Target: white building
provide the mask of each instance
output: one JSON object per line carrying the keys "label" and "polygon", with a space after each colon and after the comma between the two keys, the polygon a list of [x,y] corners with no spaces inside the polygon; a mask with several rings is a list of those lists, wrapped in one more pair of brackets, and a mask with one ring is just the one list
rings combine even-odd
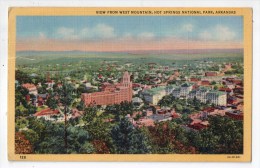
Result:
{"label": "white building", "polygon": [[200,87],[199,89],[191,91],[188,96],[188,98],[193,99],[195,97],[202,102],[205,103],[207,102],[206,95],[210,90],[209,88],[204,87]]}
{"label": "white building", "polygon": [[226,106],[227,102],[227,96],[226,92],[216,91],[211,90],[208,88],[204,87],[200,87],[199,89],[191,91],[188,96],[188,98],[193,99],[195,97],[199,100],[204,103],[209,102],[215,104],[215,105]]}
{"label": "white building", "polygon": [[154,88],[147,90],[146,90],[142,93],[144,97],[145,101],[146,101],[152,104],[157,105],[160,100],[166,95],[166,91],[165,87],[156,87],[158,88]]}
{"label": "white building", "polygon": [[180,96],[183,97],[187,97],[188,95],[192,90],[192,85],[188,83],[185,83],[181,85],[180,90]]}
{"label": "white building", "polygon": [[182,89],[179,88],[177,88],[172,91],[172,95],[176,98],[179,98],[180,96],[180,90]]}
{"label": "white building", "polygon": [[215,91],[211,91],[207,93],[206,96],[207,101],[209,101],[211,103],[216,104],[214,105],[226,106],[227,102],[227,96],[226,92]]}

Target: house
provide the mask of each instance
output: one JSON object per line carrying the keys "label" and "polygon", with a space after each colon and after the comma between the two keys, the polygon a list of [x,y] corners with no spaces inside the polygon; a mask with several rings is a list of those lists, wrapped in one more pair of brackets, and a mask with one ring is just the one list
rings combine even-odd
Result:
{"label": "house", "polygon": [[217,76],[217,72],[205,72],[205,76],[208,76],[206,77],[211,76]]}
{"label": "house", "polygon": [[77,110],[79,109],[74,108],[70,111],[72,112],[71,118],[74,118],[72,119],[77,118],[82,116],[84,112],[82,111]]}
{"label": "house", "polygon": [[202,80],[201,83],[202,86],[209,86],[210,85],[210,81],[208,80]]}
{"label": "house", "polygon": [[133,124],[138,127],[146,126],[144,127],[150,127],[148,126],[152,127],[155,126],[154,120],[150,118],[141,118]]}
{"label": "house", "polygon": [[37,105],[35,106],[40,106],[45,105],[45,103],[48,97],[48,94],[38,94],[37,97]]}
{"label": "house", "polygon": [[60,114],[59,110],[54,110],[49,108],[45,108],[47,109],[44,109],[35,113],[33,116],[37,117],[38,119],[40,118],[44,118],[45,120],[52,121],[61,121],[62,119],[60,118]]}
{"label": "house", "polygon": [[188,127],[189,127],[196,130],[201,130],[207,128],[209,124],[206,120],[206,122],[201,121],[199,122],[194,122],[188,125]]}
{"label": "house", "polygon": [[53,89],[53,87],[55,83],[53,80],[51,80],[45,83],[47,85],[47,89],[46,87],[47,91],[49,89]]}
{"label": "house", "polygon": [[38,93],[37,87],[33,84],[29,83],[24,83],[26,84],[22,84],[22,87],[28,90],[30,95],[31,94],[32,94],[36,96]]}
{"label": "house", "polygon": [[229,111],[225,113],[226,115],[227,116],[236,120],[243,120],[243,112],[242,112],[238,110],[233,110],[235,111]]}

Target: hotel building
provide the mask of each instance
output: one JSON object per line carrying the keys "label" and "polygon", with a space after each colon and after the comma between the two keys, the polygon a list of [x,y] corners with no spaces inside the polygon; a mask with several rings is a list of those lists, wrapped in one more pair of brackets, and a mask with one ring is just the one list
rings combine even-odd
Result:
{"label": "hotel building", "polygon": [[102,91],[101,92],[87,93],[83,93],[81,97],[82,100],[86,106],[103,105],[107,105],[118,104],[124,101],[128,101],[128,102],[132,101],[132,83],[130,80],[130,76],[128,72],[125,72],[123,75],[121,82],[115,85],[112,84],[102,87]]}

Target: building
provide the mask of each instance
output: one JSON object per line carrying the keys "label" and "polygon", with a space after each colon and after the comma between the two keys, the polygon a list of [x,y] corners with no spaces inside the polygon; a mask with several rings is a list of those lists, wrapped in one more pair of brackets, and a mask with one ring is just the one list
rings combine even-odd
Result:
{"label": "building", "polygon": [[49,108],[45,108],[47,109],[44,109],[35,113],[34,116],[38,118],[38,119],[40,118],[44,118],[46,120],[50,121],[54,121],[58,120],[57,121],[59,120],[60,112],[58,110],[54,110]]}
{"label": "building", "polygon": [[50,89],[52,90],[55,83],[53,80],[51,80],[45,83],[47,86],[47,90]]}
{"label": "building", "polygon": [[205,87],[200,87],[196,90],[194,90],[189,93],[188,98],[194,99],[193,98],[195,97],[202,102],[205,103],[207,102],[206,95],[209,91],[209,88]]}
{"label": "building", "polygon": [[26,84],[22,84],[22,87],[28,90],[30,95],[31,94],[32,94],[36,96],[38,93],[37,87],[33,84],[27,83]]}
{"label": "building", "polygon": [[121,82],[115,85],[112,84],[108,85],[103,85],[102,90],[101,92],[87,93],[83,93],[81,97],[82,100],[86,106],[101,105],[107,105],[118,104],[124,101],[132,102],[132,83],[130,80],[130,76],[128,72],[125,72],[123,75]]}
{"label": "building", "polygon": [[144,97],[145,101],[155,105],[157,105],[160,100],[166,95],[166,88],[162,86],[163,87],[158,87],[147,90],[146,90],[142,93]]}
{"label": "building", "polygon": [[225,106],[227,105],[227,96],[226,92],[215,91],[211,91],[207,93],[206,96],[206,100],[216,105]]}
{"label": "building", "polygon": [[182,97],[186,97],[190,92],[191,90],[192,92],[192,85],[189,83],[185,83],[181,85],[180,90],[180,96]]}
{"label": "building", "polygon": [[217,72],[205,72],[205,76],[217,76],[218,75]]}
{"label": "building", "polygon": [[209,86],[210,85],[210,81],[208,80],[202,80],[200,84],[200,85],[205,86]]}
{"label": "building", "polygon": [[227,105],[227,94],[228,93],[219,91],[211,90],[209,88],[205,87],[201,87],[196,90],[193,90],[188,94],[188,98],[193,99],[194,97],[204,103],[208,102],[212,103],[216,105],[225,106]]}
{"label": "building", "polygon": [[192,90],[193,87],[192,84],[188,83],[185,83],[180,86],[178,88],[177,86],[173,87],[173,88],[171,92],[172,95],[177,98],[183,97],[187,97]]}
{"label": "building", "polygon": [[143,100],[142,99],[138,97],[134,97],[132,100],[132,102],[134,105],[139,107],[143,105]]}
{"label": "building", "polygon": [[169,95],[170,94],[175,90],[179,88],[179,86],[175,85],[169,85],[167,86],[166,87],[166,94]]}
{"label": "building", "polygon": [[177,88],[173,90],[172,93],[173,97],[178,98],[180,97],[180,90],[182,89],[179,88]]}
{"label": "building", "polygon": [[236,120],[243,120],[243,113],[241,111],[237,110],[233,111],[229,111],[225,113],[227,116]]}

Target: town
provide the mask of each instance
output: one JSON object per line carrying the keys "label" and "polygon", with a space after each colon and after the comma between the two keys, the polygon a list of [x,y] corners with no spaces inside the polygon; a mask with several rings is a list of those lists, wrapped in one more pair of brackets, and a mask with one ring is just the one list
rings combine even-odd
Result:
{"label": "town", "polygon": [[[84,149],[77,147],[71,152],[84,153],[204,153],[241,153],[243,148],[243,134],[242,130],[243,124],[243,57],[217,57],[211,58],[210,56],[196,57],[196,59],[172,60],[163,59],[159,60],[142,58],[141,56],[129,55],[136,59],[121,60],[121,58],[109,59],[101,58],[95,61],[62,62],[58,64],[55,60],[51,63],[34,65],[30,64],[18,65],[16,69],[16,84],[15,102],[17,153],[55,153],[61,149],[52,152],[46,150],[52,146],[47,138],[48,144],[44,144],[38,140],[51,133],[44,124],[52,125],[53,130],[56,124],[69,132],[73,129],[79,129],[89,135],[85,138],[90,141],[86,144],[81,144]],[[147,143],[153,148],[147,146],[140,150],[134,151],[113,143],[118,136],[114,131],[120,131],[127,123],[132,125],[133,132],[140,137],[140,144]],[[61,133],[60,140],[54,140],[63,144],[61,139],[65,139],[65,148],[69,148],[70,139]],[[227,134],[232,137],[225,139],[229,144],[223,144],[223,137]],[[212,136],[208,142],[204,139]],[[31,140],[29,136],[35,136]],[[63,153],[69,153],[68,149]]]}

